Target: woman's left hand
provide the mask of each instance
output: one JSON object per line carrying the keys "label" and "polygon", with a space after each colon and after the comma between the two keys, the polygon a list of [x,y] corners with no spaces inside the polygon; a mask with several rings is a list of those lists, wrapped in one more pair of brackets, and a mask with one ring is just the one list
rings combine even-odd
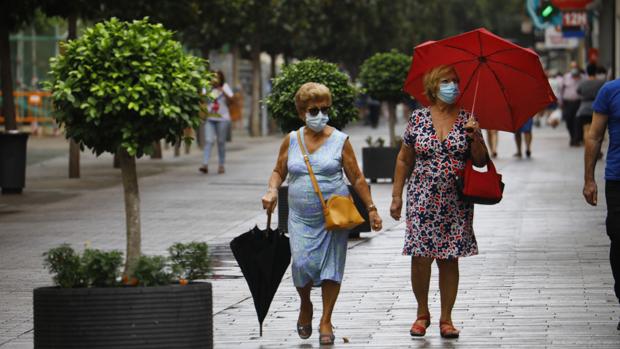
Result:
{"label": "woman's left hand", "polygon": [[478,123],[475,118],[471,114],[470,116],[464,128],[465,128],[466,132],[467,132],[467,136],[473,138],[476,133],[477,135],[480,131],[480,128]]}
{"label": "woman's left hand", "polygon": [[369,212],[370,225],[372,230],[375,231],[380,231],[382,228],[382,220],[379,215],[377,211],[373,211]]}

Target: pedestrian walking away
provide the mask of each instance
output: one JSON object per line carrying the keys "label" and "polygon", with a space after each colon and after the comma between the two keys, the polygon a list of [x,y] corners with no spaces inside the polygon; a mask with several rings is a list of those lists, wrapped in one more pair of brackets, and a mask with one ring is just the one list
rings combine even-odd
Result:
{"label": "pedestrian walking away", "polygon": [[402,146],[397,159],[390,211],[391,216],[398,221],[401,217],[402,205],[402,193],[407,174],[413,169],[407,189],[406,222],[406,233],[403,254],[412,256],[411,265],[411,283],[418,306],[417,317],[410,330],[411,336],[424,336],[431,322],[428,304],[428,296],[432,262],[436,261],[439,271],[439,285],[441,297],[440,335],[445,338],[457,338],[459,334],[452,321],[452,311],[457,295],[459,279],[458,258],[478,254],[478,248],[473,229],[473,204],[460,199],[457,190],[456,176],[465,166],[467,158],[471,158],[475,166],[484,166],[488,159],[487,150],[476,118],[456,104],[459,94],[459,78],[453,66],[439,66],[426,73],[423,82],[426,96],[430,103],[430,107],[414,110],[404,133]]}
{"label": "pedestrian walking away", "polygon": [[518,130],[515,133],[515,140],[517,151],[514,155],[515,157],[520,158],[522,157],[522,138],[526,139],[525,140],[525,145],[526,149],[525,153],[527,158],[531,158],[531,146],[533,137],[532,136],[532,130],[534,122],[534,118],[531,118]]}
{"label": "pedestrian walking away", "polygon": [[276,207],[278,189],[288,175],[288,201],[289,207],[288,230],[290,239],[293,281],[301,301],[297,327],[298,335],[304,340],[312,335],[313,306],[310,297],[311,288],[320,286],[322,290],[323,310],[319,328],[319,344],[333,344],[335,338],[331,320],[332,313],[340,290],[345,264],[347,247],[348,231],[326,231],[323,206],[313,186],[308,166],[311,167],[323,196],[327,201],[331,195],[350,195],[343,176],[343,170],[354,189],[368,209],[371,228],[376,231],[382,229],[382,221],[372,200],[369,188],[363,175],[360,170],[351,144],[347,135],[328,125],[332,96],[330,90],[322,84],[310,82],[301,86],[295,96],[295,104],[299,117],[305,122],[305,126],[288,134],[282,142],[276,164],[269,180],[268,192],[262,198],[263,207],[270,213]]}
{"label": "pedestrian walking away", "polygon": [[498,154],[497,152],[498,136],[498,131],[496,130],[488,130],[486,131],[487,135],[487,140],[489,147],[489,149],[493,158],[497,158]]}
{"label": "pedestrian walking away", "polygon": [[604,85],[605,81],[597,78],[598,67],[594,64],[590,64],[586,67],[587,79],[579,84],[577,91],[581,98],[581,102],[577,114],[577,119],[579,124],[583,131],[584,137],[588,134],[592,119],[592,113],[593,115],[592,105],[600,88]]}
{"label": "pedestrian walking away", "polygon": [[217,71],[213,82],[214,87],[210,93],[212,101],[208,106],[208,111],[205,126],[205,141],[203,165],[198,169],[203,173],[208,173],[208,166],[213,146],[217,141],[219,166],[218,167],[218,173],[222,175],[225,171],[225,146],[227,136],[231,121],[229,106],[233,97],[233,92],[229,85],[225,82],[225,78],[222,71]]}
{"label": "pedestrian walking away", "polygon": [[581,71],[576,62],[572,61],[571,64],[571,70],[565,74],[562,81],[560,97],[560,105],[562,109],[562,117],[566,124],[567,130],[569,134],[570,142],[569,141],[570,146],[579,146],[583,140],[583,135],[581,130],[581,126],[576,123],[576,115],[580,105],[580,98],[577,89],[582,80],[584,80]]}
{"label": "pedestrian walking away", "polygon": [[[583,194],[588,204],[596,206],[598,202],[598,188],[595,179],[595,168],[605,132],[608,127],[609,134],[609,143],[605,171],[605,194],[607,207],[606,230],[611,242],[610,247],[610,261],[613,277],[615,282],[614,287],[615,294],[620,303],[620,78],[604,84],[597,95],[592,106],[593,114],[591,127],[586,139],[585,160],[585,168]],[[620,331],[620,321],[616,327]]]}

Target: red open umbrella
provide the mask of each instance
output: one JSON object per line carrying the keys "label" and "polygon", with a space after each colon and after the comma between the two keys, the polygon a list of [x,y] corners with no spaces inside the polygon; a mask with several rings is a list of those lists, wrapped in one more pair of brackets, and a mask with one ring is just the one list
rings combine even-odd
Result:
{"label": "red open umbrella", "polygon": [[458,103],[464,108],[473,112],[478,118],[481,128],[515,132],[530,118],[556,100],[543,70],[538,56],[534,51],[520,47],[482,28],[438,41],[429,41],[415,47],[412,65],[403,89],[422,103],[428,105],[428,100],[424,94],[423,82],[424,74],[438,65],[451,65],[455,67],[460,80],[459,86],[461,91]]}

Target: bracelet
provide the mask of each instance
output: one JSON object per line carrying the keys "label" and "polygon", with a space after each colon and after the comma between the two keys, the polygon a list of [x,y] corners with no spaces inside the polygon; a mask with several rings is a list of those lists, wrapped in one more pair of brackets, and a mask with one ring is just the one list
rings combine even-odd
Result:
{"label": "bracelet", "polygon": [[277,193],[278,191],[278,189],[277,188],[269,187],[268,187],[267,191],[269,192],[273,192]]}
{"label": "bracelet", "polygon": [[376,211],[374,212],[378,211],[377,210],[376,206],[374,204],[370,204],[367,208],[368,212]]}

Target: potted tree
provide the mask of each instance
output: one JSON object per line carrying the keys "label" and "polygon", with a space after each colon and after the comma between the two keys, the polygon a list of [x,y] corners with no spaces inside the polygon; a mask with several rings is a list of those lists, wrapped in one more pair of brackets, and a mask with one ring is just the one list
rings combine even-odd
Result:
{"label": "potted tree", "polygon": [[393,50],[389,52],[375,54],[362,63],[359,79],[363,87],[372,98],[387,103],[389,122],[389,147],[385,147],[381,144],[370,142],[369,146],[362,149],[363,174],[373,182],[378,178],[393,178],[396,159],[399,149],[399,142],[395,134],[396,114],[396,105],[404,98],[402,88],[411,64],[411,57]]}
{"label": "potted tree", "polygon": [[[123,279],[129,284],[137,284],[136,272],[141,259],[140,205],[136,167],[136,158],[153,152],[153,142],[163,139],[170,143],[178,141],[184,129],[196,127],[199,123],[200,90],[204,87],[209,88],[209,75],[205,70],[206,62],[201,59],[185,54],[180,44],[173,39],[173,34],[160,24],[152,24],[146,19],[126,23],[113,18],[87,29],[83,36],[67,43],[63,54],[52,59],[50,86],[58,123],[65,126],[67,137],[88,148],[98,155],[106,151],[119,156],[124,192],[127,234],[127,242]],[[129,309],[118,306],[116,310],[118,324],[102,324],[95,328],[82,329],[87,333],[101,331],[130,340],[142,337],[142,343],[154,343],[172,338],[179,341],[170,347],[190,347],[196,343],[183,338],[163,326],[152,339],[140,330],[142,322],[122,322]],[[144,293],[157,291],[138,291],[132,296],[123,293],[127,288],[107,288],[104,293],[116,298],[139,297]],[[179,296],[175,290],[162,290],[156,303],[178,302]],[[192,285],[182,290],[195,290],[210,298],[210,283]],[[210,323],[201,320],[193,325],[195,333],[212,331]],[[146,317],[159,308],[145,300],[141,305]],[[181,313],[171,313],[167,315],[177,321],[185,315]],[[41,329],[35,325],[35,342]],[[98,307],[94,307],[91,315],[95,318]],[[89,337],[85,334],[79,337],[86,341]],[[92,291],[94,302],[98,296]],[[47,347],[42,342],[36,347]],[[35,301],[35,324],[37,311]]]}
{"label": "potted tree", "polygon": [[11,56],[10,33],[31,21],[35,14],[36,2],[31,0],[23,1],[3,1],[0,5],[0,84],[1,88],[0,103],[2,107],[0,113],[4,118],[4,132],[0,132],[0,185],[2,194],[20,194],[25,186],[27,143],[29,134],[18,130],[13,95],[13,83],[11,67]]}
{"label": "potted tree", "polygon": [[[273,81],[272,92],[265,101],[271,116],[279,126],[283,133],[287,133],[297,129],[303,125],[303,121],[299,119],[296,109],[294,99],[295,94],[301,85],[307,82],[316,82],[326,85],[332,93],[332,105],[330,113],[330,120],[328,124],[338,129],[344,128],[347,123],[356,119],[358,114],[354,106],[356,91],[349,81],[349,77],[345,73],[341,72],[335,64],[316,59],[308,59],[285,66],[280,73]],[[288,186],[282,186],[279,191],[278,210],[279,228],[285,231],[287,230],[288,208]],[[360,212],[368,222],[368,212],[351,187],[348,187]],[[369,224],[365,223],[357,227],[349,233],[353,236],[359,236],[359,232],[370,231]]]}
{"label": "potted tree", "polygon": [[180,348],[212,348],[212,301],[210,284],[192,281],[206,278],[209,270],[208,245],[203,242],[192,242],[187,244],[177,243],[168,248],[169,256],[140,256],[134,269],[135,285],[127,285],[126,279],[121,278],[122,251],[104,251],[86,248],[81,255],[66,244],[51,249],[44,254],[45,265],[53,275],[55,287],[42,287],[34,290],[34,348],[120,348],[124,347],[141,348],[169,347]]}

